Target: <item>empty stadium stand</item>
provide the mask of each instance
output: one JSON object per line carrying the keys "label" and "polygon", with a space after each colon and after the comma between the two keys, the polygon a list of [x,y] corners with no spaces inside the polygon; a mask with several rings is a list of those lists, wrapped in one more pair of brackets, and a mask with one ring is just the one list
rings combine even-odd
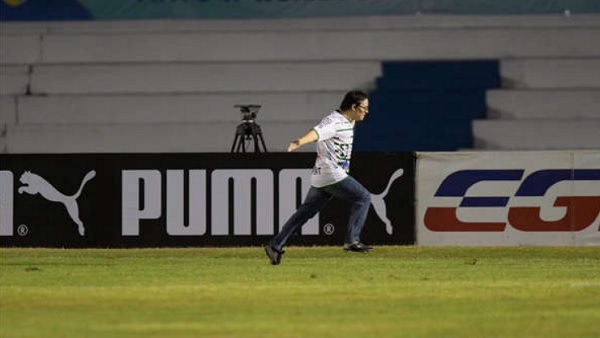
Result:
{"label": "empty stadium stand", "polygon": [[562,58],[560,59],[536,59],[506,60],[501,63],[502,90],[495,90],[487,92],[488,119],[473,121],[474,147],[478,149],[499,150],[529,150],[600,149],[600,58]]}
{"label": "empty stadium stand", "polygon": [[498,61],[479,60],[469,61],[443,61],[383,62],[383,76],[377,79],[376,88],[370,95],[371,109],[372,115],[364,122],[362,127],[357,133],[355,147],[356,151],[451,151],[473,147],[471,124],[474,119],[486,119],[486,91],[500,86]]}
{"label": "empty stadium stand", "polygon": [[[110,152],[228,152],[241,115],[232,106],[239,103],[263,104],[258,120],[270,151],[283,151],[290,140],[312,127],[319,118],[336,107],[347,89],[360,88],[372,91],[372,119],[383,121],[376,108],[394,103],[397,88],[386,88],[386,69],[435,61],[442,63],[486,60],[498,64],[500,88],[488,87],[474,94],[458,90],[429,96],[412,90],[397,113],[413,110],[423,117],[406,122],[405,130],[422,130],[423,139],[416,139],[417,134],[402,139],[397,129],[368,128],[368,121],[357,130],[357,150],[366,151],[465,149],[577,149],[600,148],[599,126],[600,60],[600,16],[591,14],[567,16],[552,15],[530,16],[421,16],[302,19],[176,21],[0,22],[0,153]],[[432,125],[429,118],[440,114],[446,119]],[[456,116],[466,113],[472,126]],[[460,135],[473,132],[470,140]]]}

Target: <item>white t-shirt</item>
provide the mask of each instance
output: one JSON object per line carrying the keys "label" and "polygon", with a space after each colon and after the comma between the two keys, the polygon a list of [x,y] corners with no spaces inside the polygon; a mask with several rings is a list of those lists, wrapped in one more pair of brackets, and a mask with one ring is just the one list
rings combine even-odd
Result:
{"label": "white t-shirt", "polygon": [[312,129],[318,134],[318,139],[316,147],[317,151],[317,156],[311,179],[311,184],[315,187],[321,187],[333,184],[342,180],[348,176],[352,148],[354,129],[354,122],[351,122],[337,111],[334,111],[320,121],[320,123]]}

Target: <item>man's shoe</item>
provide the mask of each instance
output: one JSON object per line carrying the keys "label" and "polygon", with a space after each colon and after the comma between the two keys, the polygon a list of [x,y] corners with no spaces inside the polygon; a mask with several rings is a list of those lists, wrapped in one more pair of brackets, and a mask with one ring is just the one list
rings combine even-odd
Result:
{"label": "man's shoe", "polygon": [[281,251],[277,250],[270,245],[266,245],[264,248],[266,253],[270,260],[272,265],[279,265],[281,261],[281,256],[286,252],[282,250]]}
{"label": "man's shoe", "polygon": [[359,242],[355,242],[351,244],[344,244],[344,250],[347,251],[358,252],[367,253],[374,249],[372,247]]}

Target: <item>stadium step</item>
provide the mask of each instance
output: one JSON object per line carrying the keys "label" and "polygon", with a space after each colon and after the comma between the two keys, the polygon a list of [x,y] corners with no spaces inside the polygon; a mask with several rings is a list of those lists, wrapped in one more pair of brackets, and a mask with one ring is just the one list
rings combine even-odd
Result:
{"label": "stadium step", "polygon": [[563,150],[586,149],[600,149],[600,119],[590,120],[570,120],[531,119],[527,120],[473,120],[474,148],[484,150]]}
{"label": "stadium step", "polygon": [[571,90],[567,89],[531,90],[491,90],[487,92],[488,118],[495,119],[600,119],[600,88],[594,89]]}
{"label": "stadium step", "polygon": [[[238,108],[234,108],[234,104],[262,104],[257,120],[259,123],[265,121],[302,121],[311,120],[318,121],[324,114],[338,107],[345,92],[333,92],[262,92],[254,93],[240,92],[209,94],[197,93],[176,95],[168,94],[136,95],[71,95],[25,96],[17,97],[18,107],[18,119],[20,124],[50,124],[54,123],[67,124],[96,124],[117,123],[121,124],[150,123],[239,122],[242,117]],[[14,111],[12,115],[16,114],[14,101],[12,97],[12,106],[5,109]]]}
{"label": "stadium step", "polygon": [[547,58],[541,59],[518,59],[502,60],[501,64],[502,88],[537,89],[556,89],[560,88],[565,89],[600,88],[600,57],[594,58],[586,58],[576,59],[572,58],[554,59]]}
{"label": "stadium step", "polygon": [[[152,124],[108,124],[82,125],[74,124],[66,125],[50,124],[5,126],[6,130],[3,134],[0,128],[0,135],[5,135],[2,148],[7,153],[56,153],[58,148],[63,153],[99,153],[198,152],[230,152],[238,122],[214,122],[212,123],[174,123]],[[286,150],[291,139],[304,133],[314,126],[314,121],[301,121],[291,122],[261,122],[262,134],[267,146],[267,150],[271,152],[282,152]],[[316,150],[312,144],[299,150],[311,152]]]}
{"label": "stadium step", "polygon": [[123,64],[101,65],[42,65],[33,67],[31,90],[32,94],[106,94],[161,93],[192,93],[196,92],[217,93],[225,92],[304,91],[339,91],[354,87],[358,88],[371,87],[373,79],[380,75],[380,62],[314,62],[262,63],[169,63]]}
{"label": "stadium step", "polygon": [[30,83],[29,76],[29,66],[0,66],[0,96],[13,95],[18,95],[27,93],[29,84]]}

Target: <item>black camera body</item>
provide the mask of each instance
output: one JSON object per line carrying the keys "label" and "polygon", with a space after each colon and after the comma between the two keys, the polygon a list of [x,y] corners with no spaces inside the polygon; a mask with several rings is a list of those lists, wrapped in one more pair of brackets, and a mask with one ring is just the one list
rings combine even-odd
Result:
{"label": "black camera body", "polygon": [[242,115],[242,121],[247,122],[254,122],[258,114],[259,109],[263,106],[260,105],[252,104],[247,105],[237,104],[238,105],[234,105],[234,107],[240,109],[240,111]]}

